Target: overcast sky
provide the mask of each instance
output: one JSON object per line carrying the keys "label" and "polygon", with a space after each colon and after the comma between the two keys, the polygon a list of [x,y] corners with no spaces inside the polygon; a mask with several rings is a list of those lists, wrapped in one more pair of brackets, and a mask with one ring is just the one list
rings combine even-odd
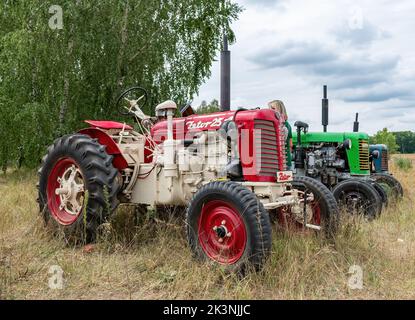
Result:
{"label": "overcast sky", "polygon": [[[330,104],[330,120],[329,129],[333,131],[351,131],[355,113],[359,111],[361,130],[371,134],[385,127],[392,131],[415,130],[415,37],[415,0],[367,0],[362,1],[338,0],[238,0],[245,9],[233,26],[236,36],[236,43],[230,47],[232,54],[232,109],[239,107],[265,107],[268,101],[276,99],[283,100],[288,110],[290,123],[299,120],[308,121],[311,130],[321,130],[321,101],[323,83],[328,85]],[[202,101],[220,97],[219,66],[218,60],[213,66],[211,78],[200,88],[200,94],[194,101],[195,107]]]}

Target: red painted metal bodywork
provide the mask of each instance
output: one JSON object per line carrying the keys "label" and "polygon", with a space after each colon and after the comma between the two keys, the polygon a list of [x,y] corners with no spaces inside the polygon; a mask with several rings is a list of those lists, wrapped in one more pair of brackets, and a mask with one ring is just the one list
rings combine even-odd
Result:
{"label": "red painted metal bodywork", "polygon": [[[285,145],[279,142],[283,140],[279,129],[283,120],[279,118],[278,114],[274,111],[270,109],[255,109],[255,110],[219,112],[207,115],[194,115],[184,118],[178,118],[173,120],[173,131],[174,139],[181,140],[191,140],[200,131],[219,130],[222,124],[228,120],[234,120],[237,125],[239,133],[239,149],[244,178],[246,181],[265,182],[276,182],[277,171],[274,175],[258,175],[257,166],[257,161],[255,147],[254,124],[256,119],[271,121],[274,125],[276,130],[277,148],[278,158],[285,157]],[[163,121],[156,124],[152,127],[151,134],[156,143],[160,143],[166,139],[167,135],[167,122]],[[279,164],[278,170],[282,171],[287,170],[283,165]]]}
{"label": "red painted metal bodywork", "polygon": [[132,130],[134,129],[130,126],[129,125],[118,122],[112,121],[102,121],[88,120],[83,121],[85,122],[91,126],[92,127],[94,127],[106,130],[113,129],[119,129]]}
{"label": "red painted metal bodywork", "polygon": [[115,141],[104,131],[98,128],[90,127],[91,128],[86,128],[79,131],[79,133],[87,135],[92,138],[97,139],[100,144],[106,147],[106,152],[110,155],[114,155],[113,163],[114,167],[120,170],[127,168],[128,164],[121,152]]}
{"label": "red painted metal bodywork", "polygon": [[[270,109],[254,109],[256,110],[232,111],[220,112],[207,115],[194,115],[184,118],[177,118],[173,120],[173,135],[175,140],[191,140],[199,133],[203,131],[219,130],[224,122],[228,120],[234,120],[238,128],[239,134],[239,139],[238,144],[244,180],[248,181],[261,182],[277,182],[277,171],[285,171],[286,169],[282,161],[279,161],[275,174],[259,174],[258,169],[261,165],[256,154],[255,123],[256,120],[265,120],[273,123],[275,130],[277,157],[279,159],[285,159],[285,143],[280,142],[284,140],[281,136],[281,125],[283,121],[276,112]],[[80,132],[98,140],[100,144],[105,145],[109,154],[114,155],[113,165],[120,170],[127,168],[128,165],[116,143],[105,131],[97,127],[98,124],[101,128],[107,127],[108,123],[87,121],[92,127],[80,131]],[[151,130],[152,137],[156,143],[162,143],[167,137],[167,121],[162,121],[154,125]],[[145,154],[145,163],[153,162],[151,151],[146,149]],[[114,128],[121,129],[124,125],[120,123],[108,124]],[[126,126],[125,129],[130,130]]]}
{"label": "red painted metal bodywork", "polygon": [[[227,112],[223,112],[215,113],[207,115],[194,115],[184,118],[178,118],[174,119],[173,124],[173,131],[174,139],[183,140],[185,139],[188,140],[192,139],[198,132],[212,130],[218,130],[223,123],[227,120],[232,120],[234,115],[235,111],[229,111]],[[167,121],[163,121],[154,125],[151,130],[151,134],[156,143],[160,143],[167,138]]]}

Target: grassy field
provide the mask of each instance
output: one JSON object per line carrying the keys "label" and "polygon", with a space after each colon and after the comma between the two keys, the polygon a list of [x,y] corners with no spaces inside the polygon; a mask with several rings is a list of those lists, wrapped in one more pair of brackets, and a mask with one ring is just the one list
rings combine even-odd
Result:
{"label": "grassy field", "polygon": [[[392,165],[392,171],[403,184],[405,191],[405,199],[385,212],[379,219],[371,223],[347,220],[337,238],[331,243],[309,235],[291,234],[275,229],[273,237],[273,253],[262,272],[249,275],[243,279],[224,273],[220,269],[194,261],[187,246],[182,215],[168,220],[153,220],[134,229],[122,226],[127,210],[119,210],[116,225],[94,247],[69,248],[48,235],[38,214],[35,189],[36,177],[33,172],[12,172],[0,176],[0,299],[415,299],[415,209],[413,204],[415,197],[415,168],[408,171],[400,170]],[[363,290],[353,290],[348,287],[349,269],[353,265],[359,265],[363,271]],[[48,284],[51,276],[49,267],[58,265],[63,271],[64,289],[50,289]]]}

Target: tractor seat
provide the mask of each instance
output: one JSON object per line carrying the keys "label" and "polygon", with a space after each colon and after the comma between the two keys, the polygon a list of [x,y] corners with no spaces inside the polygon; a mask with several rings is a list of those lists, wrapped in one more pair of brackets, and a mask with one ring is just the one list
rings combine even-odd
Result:
{"label": "tractor seat", "polygon": [[308,129],[309,125],[307,123],[300,121],[296,121],[294,124],[295,127],[301,128]]}
{"label": "tractor seat", "polygon": [[113,129],[119,129],[132,130],[134,129],[130,126],[129,125],[118,122],[112,121],[101,121],[85,120],[85,123],[88,123],[90,126],[106,130]]}

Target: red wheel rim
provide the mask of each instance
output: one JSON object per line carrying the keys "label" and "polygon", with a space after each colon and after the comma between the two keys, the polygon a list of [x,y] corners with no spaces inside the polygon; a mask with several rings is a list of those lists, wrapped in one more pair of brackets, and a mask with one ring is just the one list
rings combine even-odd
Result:
{"label": "red wheel rim", "polygon": [[[79,207],[64,205],[65,201],[62,200],[62,194],[57,194],[58,190],[62,190],[62,180],[75,168],[76,175],[75,179],[84,181],[82,175],[78,166],[74,160],[69,158],[62,158],[55,164],[49,175],[47,185],[47,191],[48,207],[51,214],[56,221],[62,225],[71,225],[77,220],[83,209],[84,191],[79,189],[80,184],[74,180],[74,183],[71,184],[68,182],[69,187],[65,188],[70,190],[71,194],[71,200],[81,203]],[[65,195],[69,195],[68,191]]]}
{"label": "red wheel rim", "polygon": [[247,241],[247,233],[243,219],[235,209],[225,201],[217,200],[213,200],[204,205],[199,219],[198,228],[198,237],[200,245],[207,256],[211,259],[219,263],[228,265],[236,263],[242,257],[244,253]]}

